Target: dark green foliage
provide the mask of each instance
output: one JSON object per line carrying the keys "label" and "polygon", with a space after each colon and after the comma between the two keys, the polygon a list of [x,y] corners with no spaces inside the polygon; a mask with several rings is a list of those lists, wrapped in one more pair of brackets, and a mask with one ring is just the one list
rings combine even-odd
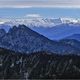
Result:
{"label": "dark green foliage", "polygon": [[0,78],[3,79],[80,79],[80,56],[74,55],[60,55],[42,51],[43,52],[39,52],[28,54],[23,54],[16,52],[16,53],[12,51],[4,49],[0,49]]}

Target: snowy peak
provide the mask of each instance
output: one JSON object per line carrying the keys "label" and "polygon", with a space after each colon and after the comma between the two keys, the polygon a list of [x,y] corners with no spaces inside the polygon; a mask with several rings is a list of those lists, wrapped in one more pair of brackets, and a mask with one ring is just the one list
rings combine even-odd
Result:
{"label": "snowy peak", "polygon": [[[0,29],[4,29],[5,31],[8,32],[10,28],[12,28],[13,26],[17,26],[18,27],[18,26],[23,24],[23,25],[26,25],[28,27],[34,30],[35,31],[36,31],[35,28],[42,28],[43,29],[42,31],[47,28],[50,28],[50,29],[59,26],[59,29],[61,30],[61,27],[63,26],[64,27],[64,25],[67,25],[67,27],[70,27],[70,26],[77,27],[77,28],[80,27],[80,19],[73,19],[73,18],[23,18],[23,19],[0,19]],[[43,33],[42,35],[46,36]],[[49,34],[51,33],[51,30]],[[62,25],[60,26],[60,25]],[[43,29],[43,28],[45,28]],[[52,35],[54,35],[52,34]],[[53,32],[53,31],[52,31]],[[47,33],[48,33],[48,32]]]}
{"label": "snowy peak", "polygon": [[69,18],[24,18],[22,19],[2,19],[0,20],[0,24],[6,24],[12,26],[16,25],[23,24],[30,27],[35,27],[33,26],[40,27],[40,26],[47,27],[53,27],[53,26],[65,23],[80,23],[80,20],[79,19]]}
{"label": "snowy peak", "polygon": [[62,23],[80,23],[80,19],[70,18],[61,18]]}
{"label": "snowy peak", "polygon": [[16,24],[15,25],[23,24],[27,26],[32,27],[37,26],[37,27],[41,26],[46,27],[50,27],[55,25],[54,22],[51,21],[51,19],[47,19],[39,18],[33,19],[35,18],[31,19],[32,18],[28,19],[17,19],[9,22],[7,23],[12,23],[9,25],[13,24],[12,25]]}

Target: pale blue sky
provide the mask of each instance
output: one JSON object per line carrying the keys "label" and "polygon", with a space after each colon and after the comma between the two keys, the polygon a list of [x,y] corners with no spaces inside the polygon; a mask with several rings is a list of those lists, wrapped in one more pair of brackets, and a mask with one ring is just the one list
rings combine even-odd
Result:
{"label": "pale blue sky", "polygon": [[54,17],[52,18],[56,17],[54,18],[65,17],[76,18],[80,18],[80,9],[78,8],[0,8],[0,17],[3,18],[11,17],[12,18],[19,18],[17,17],[21,18],[25,17],[30,14],[33,14],[38,15],[43,17],[47,17],[45,18],[50,17]]}
{"label": "pale blue sky", "polygon": [[21,18],[28,16],[26,15],[30,16],[29,15],[35,16],[50,17],[54,17],[52,18],[57,17],[55,18],[64,17],[79,18],[80,18],[80,0],[0,0],[0,17],[3,18],[7,18],[11,17],[12,18],[16,18],[18,17]]}

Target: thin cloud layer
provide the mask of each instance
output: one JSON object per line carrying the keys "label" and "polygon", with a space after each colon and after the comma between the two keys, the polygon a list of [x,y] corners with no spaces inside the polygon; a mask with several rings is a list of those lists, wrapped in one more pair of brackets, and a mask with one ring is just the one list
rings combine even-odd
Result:
{"label": "thin cloud layer", "polygon": [[42,16],[39,14],[28,14],[24,17],[33,17],[38,18]]}
{"label": "thin cloud layer", "polygon": [[74,8],[80,8],[80,0],[0,0],[0,8],[4,7],[15,8],[24,8],[37,7],[66,7],[71,8],[69,7]]}

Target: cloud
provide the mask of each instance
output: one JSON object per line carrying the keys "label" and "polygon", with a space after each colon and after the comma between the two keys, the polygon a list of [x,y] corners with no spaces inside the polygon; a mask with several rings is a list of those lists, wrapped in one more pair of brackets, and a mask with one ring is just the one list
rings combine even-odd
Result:
{"label": "cloud", "polygon": [[34,17],[36,18],[43,17],[39,14],[27,14],[26,17]]}
{"label": "cloud", "polygon": [[2,0],[4,1],[0,0],[0,7],[2,8],[3,7],[16,8],[25,8],[38,7],[53,7],[51,8],[55,7],[59,7],[58,8],[62,7],[73,8],[80,8],[80,0]]}

